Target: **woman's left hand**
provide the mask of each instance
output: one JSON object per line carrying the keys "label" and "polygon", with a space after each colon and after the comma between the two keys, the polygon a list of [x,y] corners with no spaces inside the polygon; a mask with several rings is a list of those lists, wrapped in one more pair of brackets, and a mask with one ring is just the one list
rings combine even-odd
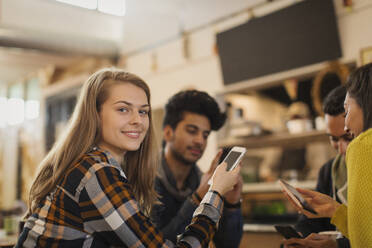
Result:
{"label": "woman's left hand", "polygon": [[309,212],[295,204],[288,194],[285,192],[283,192],[297,210],[305,215],[310,218],[317,218],[326,217],[331,218],[336,210],[341,204],[339,203],[329,196],[315,191],[298,188],[297,187],[298,192],[300,192],[308,203],[317,213],[318,214],[314,214]]}

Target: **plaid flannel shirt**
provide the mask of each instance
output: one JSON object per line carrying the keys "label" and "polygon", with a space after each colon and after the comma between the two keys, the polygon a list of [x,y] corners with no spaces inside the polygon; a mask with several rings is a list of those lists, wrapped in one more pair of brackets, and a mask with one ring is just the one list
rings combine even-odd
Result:
{"label": "plaid flannel shirt", "polygon": [[208,192],[195,212],[192,222],[181,237],[176,245],[169,241],[164,239],[162,235],[142,212],[134,196],[131,186],[119,164],[109,153],[98,148],[94,148],[69,170],[59,183],[54,191],[50,193],[31,216],[27,220],[16,247],[85,247],[206,247],[216,231],[216,224],[219,220],[224,203],[218,193],[212,191]]}

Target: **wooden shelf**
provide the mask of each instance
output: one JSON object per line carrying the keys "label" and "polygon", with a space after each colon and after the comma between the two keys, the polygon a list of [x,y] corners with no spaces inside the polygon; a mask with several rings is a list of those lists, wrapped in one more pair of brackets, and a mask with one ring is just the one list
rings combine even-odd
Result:
{"label": "wooden shelf", "polygon": [[251,224],[245,223],[243,226],[243,231],[246,232],[265,232],[263,233],[269,232],[276,233],[276,228],[275,230],[274,224]]}
{"label": "wooden shelf", "polygon": [[[238,93],[240,94],[272,87],[283,84],[284,80],[296,78],[297,80],[312,77],[320,71],[328,66],[330,64],[327,62],[321,62],[314,64],[310,65],[285,71],[263,76],[251,79],[245,80],[231,84],[225,86],[222,92],[218,92],[221,96],[232,93]],[[341,63],[351,67],[355,66],[355,60],[340,60]]]}
{"label": "wooden shelf", "polygon": [[[261,182],[259,183],[245,183],[243,186],[242,192],[245,193],[258,193],[256,194],[265,193],[270,193],[274,195],[276,194],[274,193],[280,193],[282,196],[281,192],[281,188],[278,182]],[[289,183],[295,187],[296,187],[314,190],[317,182],[314,180],[309,180],[305,181],[301,181],[291,182]]]}
{"label": "wooden shelf", "polygon": [[223,140],[219,142],[219,147],[242,146],[248,148],[258,148],[274,146],[291,147],[302,147],[311,142],[323,142],[328,141],[328,137],[325,131],[321,131],[313,130],[315,131],[310,131],[302,133],[297,134],[283,133],[260,136],[238,137],[233,137]]}

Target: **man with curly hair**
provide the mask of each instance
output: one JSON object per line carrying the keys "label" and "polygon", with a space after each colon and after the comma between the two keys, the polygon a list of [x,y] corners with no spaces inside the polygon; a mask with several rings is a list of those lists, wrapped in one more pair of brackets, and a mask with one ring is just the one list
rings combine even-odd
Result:
{"label": "man with curly hair", "polygon": [[[220,129],[226,120],[226,114],[221,112],[216,101],[205,92],[194,90],[182,91],[171,97],[165,107],[165,116],[163,122],[163,147],[161,157],[161,164],[155,184],[156,190],[159,194],[161,203],[153,207],[152,216],[155,223],[163,232],[166,238],[175,241],[178,234],[181,234],[192,218],[192,214],[209,188],[208,181],[219,162],[222,152],[220,151],[212,163],[210,169],[204,174],[200,171],[196,163],[201,158],[206,147],[209,134]],[[242,185],[241,179],[233,190],[224,195],[224,211],[213,241],[217,247],[238,247],[241,239],[243,222],[240,206],[240,201]]]}

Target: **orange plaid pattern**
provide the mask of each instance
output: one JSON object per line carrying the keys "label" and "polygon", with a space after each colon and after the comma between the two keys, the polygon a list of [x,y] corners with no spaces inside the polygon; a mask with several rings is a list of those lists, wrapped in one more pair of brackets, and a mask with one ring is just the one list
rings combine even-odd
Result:
{"label": "orange plaid pattern", "polygon": [[164,239],[160,232],[140,210],[138,203],[135,198],[131,187],[121,167],[108,152],[95,148],[69,169],[56,188],[46,197],[35,212],[27,220],[16,247],[54,247],[58,248],[71,247],[172,247],[206,247],[216,231],[216,224],[221,216],[223,205],[222,199],[218,193],[212,191],[208,192],[195,212],[192,222],[181,237],[176,245],[169,241]]}

